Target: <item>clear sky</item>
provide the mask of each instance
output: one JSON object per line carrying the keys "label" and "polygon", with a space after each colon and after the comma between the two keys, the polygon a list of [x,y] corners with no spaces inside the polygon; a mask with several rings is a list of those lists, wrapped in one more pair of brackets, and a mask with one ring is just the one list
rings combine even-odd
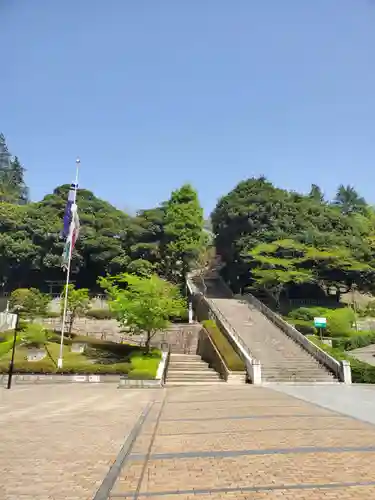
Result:
{"label": "clear sky", "polygon": [[152,206],[167,198],[173,189],[188,181],[196,187],[206,212],[213,208],[218,197],[228,192],[240,181],[252,176],[264,174],[279,186],[307,192],[312,182],[318,183],[331,197],[339,183],[351,183],[370,201],[375,202],[375,2],[370,0],[6,0],[0,0],[1,29],[0,130],[6,135],[11,152],[18,155],[27,169],[27,179],[33,199],[39,199],[57,185],[73,181],[76,155],[81,157],[81,185],[121,208],[137,209]]}

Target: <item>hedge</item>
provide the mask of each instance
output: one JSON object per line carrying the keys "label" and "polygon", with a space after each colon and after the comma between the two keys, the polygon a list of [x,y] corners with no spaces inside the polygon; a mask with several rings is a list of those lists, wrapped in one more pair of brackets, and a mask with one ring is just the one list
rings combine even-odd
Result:
{"label": "hedge", "polygon": [[339,361],[345,360],[349,361],[351,366],[352,380],[353,383],[360,383],[375,384],[375,367],[367,363],[360,361],[337,348],[334,348],[322,343],[316,338],[311,339],[313,342],[326,352]]}
{"label": "hedge", "polygon": [[363,332],[362,334],[353,336],[348,338],[339,338],[333,339],[333,347],[337,348],[343,351],[350,351],[358,348],[365,347],[375,343],[375,332]]}
{"label": "hedge", "polygon": [[232,345],[227,338],[221,331],[213,320],[207,320],[203,322],[203,325],[211,339],[215,345],[225,362],[228,369],[232,371],[245,371],[246,367],[244,362],[234,349]]}
{"label": "hedge", "polygon": [[288,318],[286,318],[286,321],[290,324],[294,326],[298,331],[304,335],[315,335],[317,334],[317,330],[314,326],[312,322],[304,320],[291,320]]}
{"label": "hedge", "polygon": [[[126,374],[131,373],[131,363],[101,364],[70,365],[66,362],[62,370],[58,370],[48,357],[42,360],[33,362],[29,362],[26,360],[16,361],[14,367],[14,372],[18,374],[77,374],[81,375],[88,374],[86,375],[95,374]],[[3,363],[0,363],[0,373],[5,373],[7,370]]]}
{"label": "hedge", "polygon": [[108,309],[103,308],[99,309],[89,309],[86,313],[86,317],[92,318],[100,320],[107,320],[115,318],[115,313]]}
{"label": "hedge", "polygon": [[338,337],[349,337],[352,331],[352,324],[355,319],[354,311],[350,308],[342,308],[332,309],[321,307],[300,307],[290,312],[287,317],[286,320],[295,326],[301,333],[315,335],[317,333],[313,323],[315,317],[327,317],[327,327],[325,330],[325,336]]}
{"label": "hedge", "polygon": [[[72,339],[67,339],[67,344],[77,341],[83,341],[88,345],[84,354],[72,353],[67,345],[64,346],[64,363],[62,371],[58,370],[56,361],[59,353],[59,339],[57,335],[50,335],[56,342],[48,342],[46,346],[47,354],[44,359],[34,362],[28,362],[26,358],[27,350],[23,347],[17,348],[15,360],[15,373],[46,373],[51,374],[55,373],[76,374],[128,374],[130,378],[154,379],[161,357],[161,351],[153,349],[146,355],[144,349],[137,346],[104,341],[89,337],[82,337],[76,336]],[[0,373],[4,373],[8,370],[10,352],[0,359]]]}

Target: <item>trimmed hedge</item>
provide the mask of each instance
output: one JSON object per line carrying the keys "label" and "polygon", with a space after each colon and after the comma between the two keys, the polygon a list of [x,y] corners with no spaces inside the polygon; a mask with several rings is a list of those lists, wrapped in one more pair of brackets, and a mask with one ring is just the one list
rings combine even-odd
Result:
{"label": "trimmed hedge", "polygon": [[103,308],[101,309],[89,309],[86,313],[86,317],[101,320],[107,320],[115,318],[115,313],[112,311],[108,309]]}
{"label": "trimmed hedge", "polygon": [[350,362],[352,375],[352,383],[360,383],[375,384],[375,367],[367,363],[360,361],[337,348],[334,348],[322,343],[316,338],[311,338],[311,340],[323,350],[339,361],[346,360]]}
{"label": "trimmed hedge", "polygon": [[0,343],[0,357],[8,353],[12,348],[13,343],[13,339],[9,340],[7,340]]}
{"label": "trimmed hedge", "polygon": [[286,318],[286,321],[290,324],[294,326],[298,331],[304,335],[315,335],[317,334],[317,330],[314,326],[311,321],[301,320],[291,320],[288,318]]}
{"label": "trimmed hedge", "polygon": [[[75,336],[71,339],[65,339],[63,371],[58,370],[56,361],[58,356],[60,338],[55,334],[50,334],[50,340],[55,340],[46,344],[47,355],[44,359],[34,362],[28,362],[26,358],[27,350],[22,346],[16,350],[15,365],[15,373],[54,374],[54,373],[75,374],[128,374],[130,379],[154,379],[161,357],[161,352],[154,348],[146,355],[144,349],[137,346],[117,343],[84,336]],[[88,346],[84,354],[72,353],[69,348],[70,343],[79,341],[85,342]],[[0,374],[8,371],[10,355],[8,351],[0,360]]]}
{"label": "trimmed hedge", "polygon": [[[102,374],[129,374],[131,367],[131,363],[101,364],[72,365],[65,363],[62,370],[58,370],[56,367],[47,356],[45,359],[33,362],[29,362],[26,360],[16,361],[14,367],[14,373],[19,374],[77,374],[81,375]],[[0,362],[0,373],[3,372],[5,367]]]}
{"label": "trimmed hedge", "polygon": [[359,348],[368,346],[375,343],[375,332],[363,332],[362,334],[353,336],[348,338],[338,338],[333,340],[333,347],[337,348],[343,351],[350,351]]}
{"label": "trimmed hedge", "polygon": [[354,322],[355,316],[354,311],[350,308],[344,308],[332,309],[321,307],[300,307],[290,312],[287,317],[287,321],[294,325],[300,332],[306,335],[316,335],[317,331],[313,325],[314,317],[327,317],[327,327],[325,331],[325,336],[338,337],[349,337],[352,331],[352,323]]}
{"label": "trimmed hedge", "polygon": [[232,371],[245,371],[246,367],[244,362],[241,358],[236,352],[231,344],[225,335],[221,331],[213,320],[207,320],[203,321],[203,325],[211,339],[215,345],[226,364],[228,369]]}

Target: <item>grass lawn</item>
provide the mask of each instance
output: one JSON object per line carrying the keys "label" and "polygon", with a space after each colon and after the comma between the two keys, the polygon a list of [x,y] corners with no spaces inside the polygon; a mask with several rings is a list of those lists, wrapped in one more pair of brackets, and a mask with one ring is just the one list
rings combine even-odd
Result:
{"label": "grass lawn", "polygon": [[[147,355],[142,347],[126,344],[120,344],[89,337],[75,337],[74,342],[81,341],[88,344],[84,353],[71,353],[71,339],[65,339],[63,350],[63,370],[57,370],[57,362],[60,346],[58,336],[50,335],[49,341],[46,345],[47,356],[43,360],[34,362],[27,362],[28,347],[20,345],[16,347],[15,362],[15,372],[22,373],[68,373],[91,374],[128,374],[129,378],[140,379],[151,379],[155,378],[161,355],[160,350],[153,349]],[[11,349],[1,349],[3,342],[0,342],[0,373],[7,372],[11,356]]]}

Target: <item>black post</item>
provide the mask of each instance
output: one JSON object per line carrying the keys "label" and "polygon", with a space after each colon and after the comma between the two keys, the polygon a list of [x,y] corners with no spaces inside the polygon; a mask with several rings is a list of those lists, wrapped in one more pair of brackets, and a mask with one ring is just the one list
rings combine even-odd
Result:
{"label": "black post", "polygon": [[323,328],[322,327],[318,330],[320,330],[320,339],[322,343],[323,341]]}
{"label": "black post", "polygon": [[17,313],[16,319],[16,323],[14,331],[14,336],[13,340],[12,353],[11,361],[9,367],[8,376],[8,380],[7,389],[11,389],[12,380],[14,364],[15,351],[17,335],[18,331],[19,323],[19,313]]}

